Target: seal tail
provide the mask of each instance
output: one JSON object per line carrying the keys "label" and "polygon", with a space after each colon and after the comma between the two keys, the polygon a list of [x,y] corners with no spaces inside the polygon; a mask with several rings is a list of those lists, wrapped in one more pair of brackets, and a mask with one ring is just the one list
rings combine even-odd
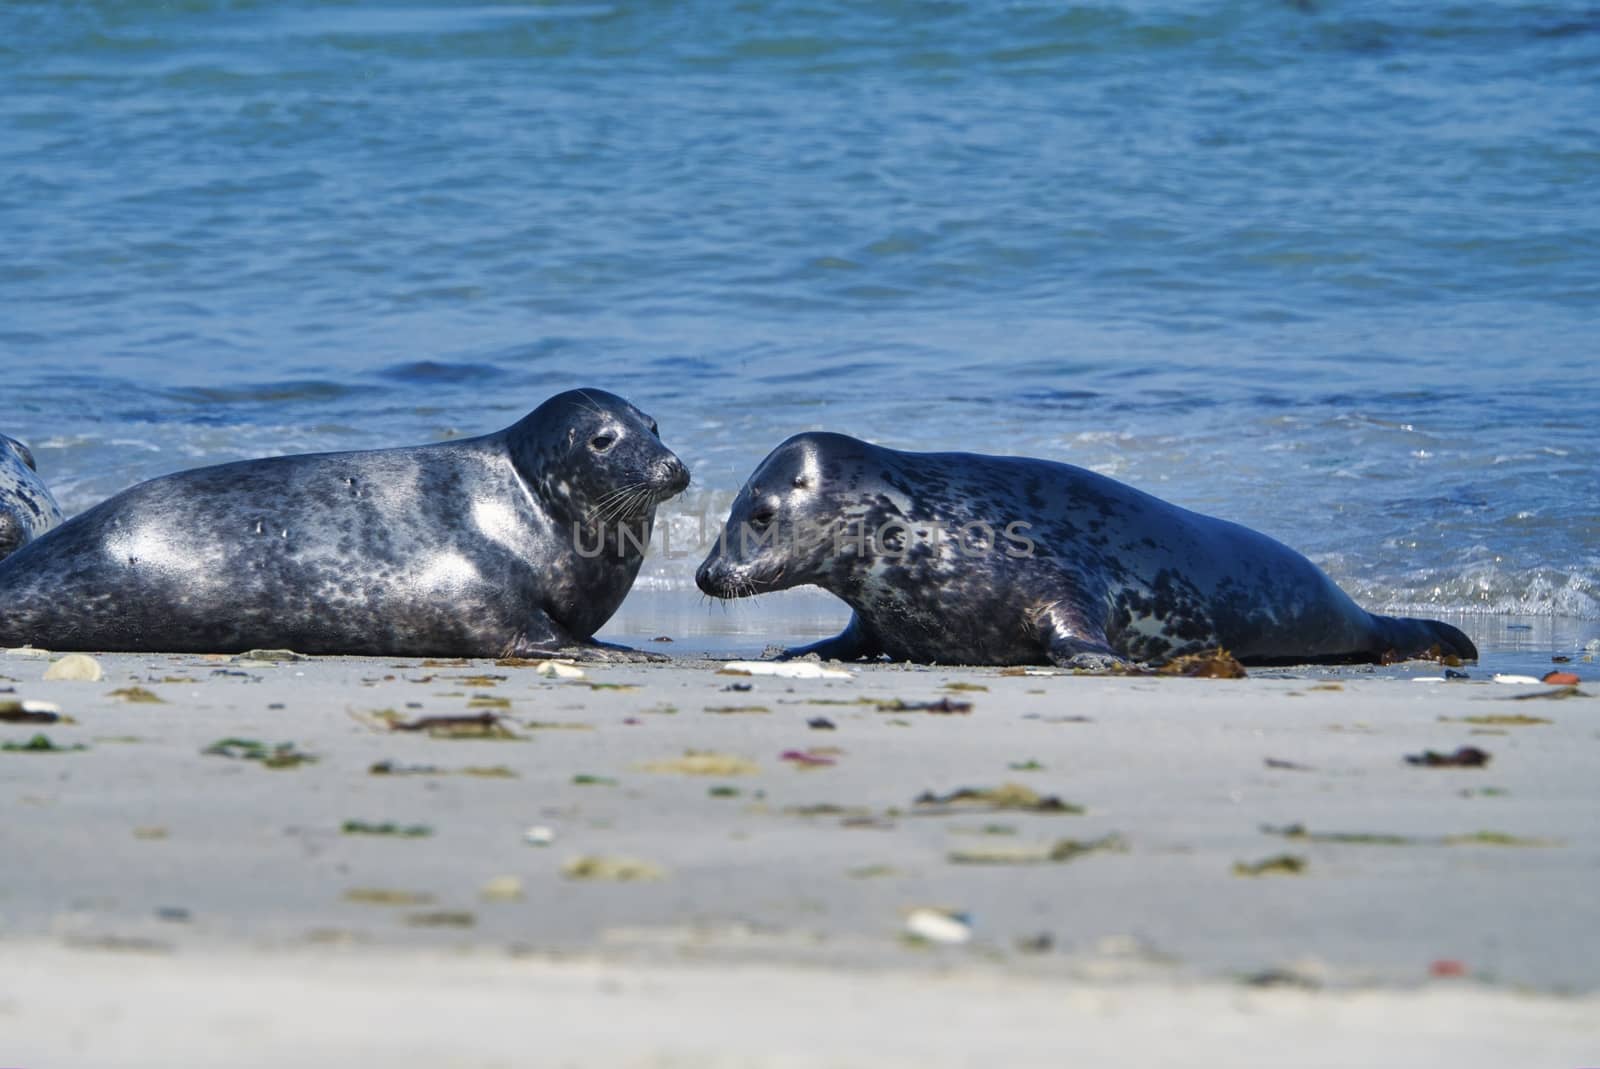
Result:
{"label": "seal tail", "polygon": [[1469,637],[1459,629],[1443,622],[1424,618],[1394,617],[1372,614],[1379,631],[1378,644],[1385,660],[1399,660],[1423,657],[1457,657],[1464,661],[1476,661],[1479,655],[1476,647]]}

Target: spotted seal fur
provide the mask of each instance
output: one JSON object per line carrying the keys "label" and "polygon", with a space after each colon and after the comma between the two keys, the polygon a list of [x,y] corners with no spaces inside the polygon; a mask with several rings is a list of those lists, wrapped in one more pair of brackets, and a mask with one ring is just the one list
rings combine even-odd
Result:
{"label": "spotted seal fur", "polygon": [[1220,646],[1247,664],[1372,662],[1433,651],[1475,660],[1477,652],[1467,635],[1439,621],[1373,615],[1358,605],[1305,557],[1262,533],[1184,509],[1085,469],[1045,460],[956,453],[903,453],[830,432],[791,437],[765,459],[738,494],[719,540],[696,574],[700,590],[723,599],[813,584],[841,598],[855,611],[845,631],[836,637],[788,653],[843,659],[878,657],[925,663],[1105,667],[1124,662],[1159,662]]}
{"label": "spotted seal fur", "polygon": [[232,652],[268,647],[327,654],[477,656],[573,654],[595,658],[622,655],[591,640],[625,597],[639,569],[658,503],[687,487],[689,471],[659,439],[656,422],[620,397],[588,388],[556,395],[510,428],[479,437],[406,448],[259,459],[187,471],[144,482],[81,514],[0,564],[0,645],[119,651]]}

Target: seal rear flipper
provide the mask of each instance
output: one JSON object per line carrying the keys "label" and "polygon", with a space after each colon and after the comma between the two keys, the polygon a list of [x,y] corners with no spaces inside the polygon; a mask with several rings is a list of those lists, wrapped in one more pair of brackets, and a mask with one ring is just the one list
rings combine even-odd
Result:
{"label": "seal rear flipper", "polygon": [[785,650],[780,659],[787,660],[815,654],[822,660],[852,661],[876,658],[884,652],[879,644],[867,631],[860,619],[859,614],[853,613],[849,622],[839,635],[805,646]]}
{"label": "seal rear flipper", "polygon": [[1464,661],[1477,661],[1479,655],[1476,646],[1466,634],[1451,625],[1433,619],[1386,616],[1372,614],[1379,631],[1378,652],[1383,659],[1408,659],[1434,656],[1435,649],[1439,655],[1457,657]]}

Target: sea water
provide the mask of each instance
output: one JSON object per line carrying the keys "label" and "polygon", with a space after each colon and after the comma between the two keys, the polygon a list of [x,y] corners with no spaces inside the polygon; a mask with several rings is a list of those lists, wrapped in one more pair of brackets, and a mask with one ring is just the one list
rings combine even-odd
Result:
{"label": "sea water", "polygon": [[856,0],[479,4],[55,1],[0,6],[0,430],[30,442],[67,512],[79,511],[143,478],[197,465],[282,453],[413,444],[501,428],[561,389],[588,384],[622,393],[654,415],[696,482],[665,516],[620,632],[650,631],[666,608],[679,631],[752,645],[828,631],[845,615],[825,598],[719,609],[693,591],[696,540],[767,451],[794,431],[826,427],[894,447],[1046,456],[1091,468],[1183,505],[1251,525],[1301,549],[1372,610],[1435,614],[1463,624],[1483,646],[1547,662],[1600,634],[1600,8],[1570,1],[1419,4],[1380,0],[1059,2]]}

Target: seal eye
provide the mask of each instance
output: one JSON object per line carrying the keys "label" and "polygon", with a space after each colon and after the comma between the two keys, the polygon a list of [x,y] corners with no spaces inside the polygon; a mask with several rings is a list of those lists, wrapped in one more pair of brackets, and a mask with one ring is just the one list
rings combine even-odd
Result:
{"label": "seal eye", "polygon": [[589,445],[592,450],[597,453],[603,453],[607,451],[614,445],[616,440],[614,436],[602,433],[591,438]]}
{"label": "seal eye", "polygon": [[776,510],[769,506],[765,506],[751,515],[749,522],[752,528],[756,530],[764,530],[770,526],[776,518]]}
{"label": "seal eye", "polygon": [[656,421],[652,420],[650,424],[650,430],[653,435],[659,438],[659,428]]}

